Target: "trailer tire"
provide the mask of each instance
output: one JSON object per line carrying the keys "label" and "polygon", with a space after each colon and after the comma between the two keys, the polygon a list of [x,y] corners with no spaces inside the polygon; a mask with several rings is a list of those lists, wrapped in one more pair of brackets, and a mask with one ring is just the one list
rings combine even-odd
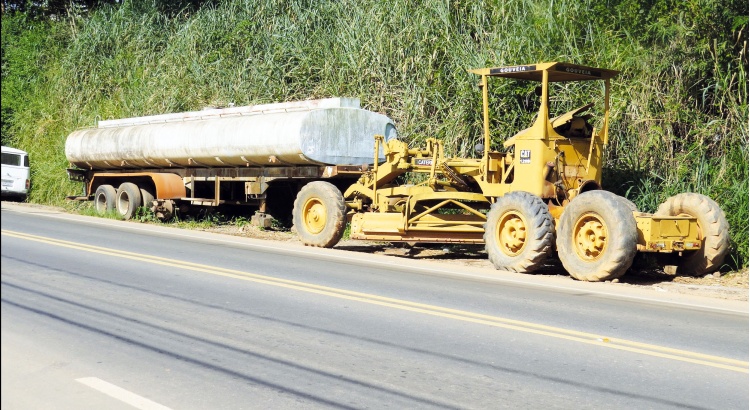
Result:
{"label": "trailer tire", "polygon": [[148,190],[144,188],[140,188],[140,190],[142,201],[142,206],[143,206],[150,210],[153,206],[153,202],[155,199],[154,195]]}
{"label": "trailer tire", "polygon": [[142,203],[142,199],[140,190],[136,184],[127,182],[120,185],[117,191],[116,208],[118,213],[123,219],[128,220],[132,218]]}
{"label": "trailer tire", "polygon": [[329,248],[334,246],[342,238],[346,225],[346,204],[340,190],[332,184],[322,181],[315,181],[305,185],[299,192],[294,202],[293,215],[293,224],[304,245]]}
{"label": "trailer tire", "polygon": [[489,259],[497,269],[528,273],[538,269],[549,255],[552,249],[554,241],[554,224],[547,205],[538,197],[526,192],[519,191],[509,193],[499,198],[491,207],[486,219],[484,236],[485,246]]}
{"label": "trailer tire", "polygon": [[96,211],[99,215],[103,215],[115,209],[115,205],[117,194],[116,189],[111,185],[101,185],[95,190],[94,201],[94,206]]}
{"label": "trailer tire", "polygon": [[697,193],[682,193],[669,198],[659,206],[655,214],[657,216],[673,216],[686,215],[696,218],[699,226],[699,236],[702,241],[702,246],[700,250],[683,252],[680,258],[677,272],[680,274],[696,276],[710,273],[720,268],[729,249],[730,241],[728,232],[729,227],[724,213],[717,203],[708,197]]}
{"label": "trailer tire", "polygon": [[565,208],[559,221],[556,240],[558,255],[564,267],[573,278],[584,281],[604,281],[618,278],[623,275],[632,264],[637,251],[638,231],[631,207],[618,196],[608,191],[596,190],[583,193],[573,199]]}

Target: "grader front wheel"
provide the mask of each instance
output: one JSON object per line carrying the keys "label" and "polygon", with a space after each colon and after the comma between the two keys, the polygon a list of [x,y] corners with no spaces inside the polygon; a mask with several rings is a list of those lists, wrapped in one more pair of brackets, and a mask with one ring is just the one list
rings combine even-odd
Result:
{"label": "grader front wheel", "polygon": [[293,222],[296,230],[302,241],[306,245],[321,247],[332,247],[342,238],[346,223],[346,205],[342,194],[335,186],[327,182],[315,181],[306,185],[300,190],[294,203],[293,216]]}
{"label": "grader front wheel", "polygon": [[681,274],[697,276],[712,272],[720,267],[729,249],[728,223],[724,214],[718,204],[706,196],[694,193],[682,193],[669,198],[657,209],[655,216],[674,216],[687,215],[697,219],[699,230],[699,236],[702,241],[702,246],[700,250],[683,252],[678,268],[678,273]]}
{"label": "grader front wheel", "polygon": [[632,264],[637,248],[638,232],[632,208],[617,196],[609,192],[596,190],[582,193],[567,205],[559,221],[557,236],[558,255],[563,265],[570,275],[576,279],[586,281],[601,281],[614,279],[623,275]]}
{"label": "grader front wheel", "polygon": [[529,273],[539,268],[548,255],[552,247],[554,236],[552,219],[547,206],[540,198],[529,193],[519,191],[510,193],[500,198],[492,206],[487,216],[484,237],[486,251],[491,262],[498,269]]}

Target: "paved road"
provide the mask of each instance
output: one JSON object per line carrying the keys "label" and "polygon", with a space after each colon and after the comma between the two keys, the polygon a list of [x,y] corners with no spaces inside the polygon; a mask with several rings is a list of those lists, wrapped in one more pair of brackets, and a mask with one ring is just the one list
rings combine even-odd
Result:
{"label": "paved road", "polygon": [[255,408],[684,408],[746,409],[748,405],[748,315],[736,305],[689,300],[663,302],[644,295],[615,296],[604,284],[540,281],[533,277],[472,270],[374,256],[366,258],[341,251],[310,248],[13,207],[2,206],[2,407],[79,409],[124,408],[160,409]]}

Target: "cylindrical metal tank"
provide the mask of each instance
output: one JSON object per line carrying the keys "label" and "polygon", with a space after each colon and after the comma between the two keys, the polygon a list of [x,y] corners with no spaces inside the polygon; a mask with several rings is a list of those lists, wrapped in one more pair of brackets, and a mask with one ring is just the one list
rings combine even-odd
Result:
{"label": "cylindrical metal tank", "polygon": [[379,134],[389,139],[397,136],[393,122],[386,116],[359,108],[359,99],[333,98],[331,99],[210,110],[100,122],[98,128],[77,130],[67,137],[65,150],[68,161],[79,168],[90,169],[130,169],[164,167],[282,166],[287,165],[351,165],[372,164],[374,154],[374,135]]}

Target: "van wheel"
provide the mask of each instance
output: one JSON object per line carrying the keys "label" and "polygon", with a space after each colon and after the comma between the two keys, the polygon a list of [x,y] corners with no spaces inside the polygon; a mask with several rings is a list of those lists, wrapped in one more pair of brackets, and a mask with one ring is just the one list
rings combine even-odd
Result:
{"label": "van wheel", "polygon": [[573,278],[585,281],[602,281],[614,279],[623,275],[632,264],[637,250],[638,231],[631,207],[619,197],[607,191],[596,190],[582,193],[573,199],[565,208],[559,220],[556,243],[559,257],[564,267]]}
{"label": "van wheel", "polygon": [[293,217],[294,226],[300,238],[305,245],[330,248],[334,246],[342,238],[346,225],[346,205],[342,194],[338,188],[328,182],[316,181],[307,184],[299,192],[294,202]]}
{"label": "van wheel", "polygon": [[497,269],[528,273],[538,269],[547,258],[552,248],[554,241],[554,224],[547,205],[538,197],[526,192],[519,191],[509,193],[499,198],[491,207],[484,227],[485,231],[484,236],[485,246],[489,259]]}
{"label": "van wheel", "polygon": [[99,215],[103,215],[114,210],[117,193],[114,187],[110,185],[100,185],[95,192],[94,199],[94,203],[96,211]]}
{"label": "van wheel", "polygon": [[128,182],[121,184],[117,191],[116,208],[118,213],[123,219],[128,220],[132,218],[135,214],[137,209],[141,206],[142,200],[140,190],[134,183]]}

